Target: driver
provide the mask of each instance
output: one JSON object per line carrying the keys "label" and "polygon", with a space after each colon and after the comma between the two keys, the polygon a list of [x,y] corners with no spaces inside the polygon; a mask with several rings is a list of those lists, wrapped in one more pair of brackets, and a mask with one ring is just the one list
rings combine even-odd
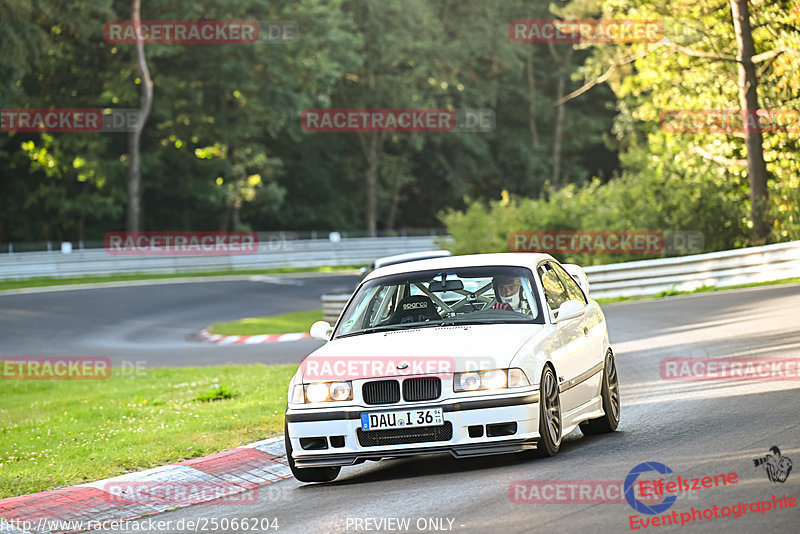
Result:
{"label": "driver", "polygon": [[504,277],[500,276],[493,279],[493,285],[496,301],[491,307],[493,309],[498,309],[523,312],[523,292],[521,280],[517,277]]}

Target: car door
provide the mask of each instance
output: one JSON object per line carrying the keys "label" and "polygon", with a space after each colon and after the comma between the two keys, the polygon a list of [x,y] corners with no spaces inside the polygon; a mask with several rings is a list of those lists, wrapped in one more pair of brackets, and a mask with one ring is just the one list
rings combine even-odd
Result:
{"label": "car door", "polygon": [[574,381],[569,387],[575,390],[576,396],[583,399],[587,399],[597,394],[600,372],[603,367],[605,359],[604,348],[604,340],[606,333],[605,319],[599,306],[596,302],[588,300],[579,285],[565,269],[557,263],[553,262],[552,266],[567,291],[569,298],[573,300],[578,300],[584,303],[586,309],[584,315],[576,318],[580,323],[584,339],[585,348],[582,353],[583,360],[581,365],[585,370]]}
{"label": "car door", "polygon": [[[579,387],[569,387],[573,382],[579,379],[594,366],[592,354],[592,343],[588,336],[589,330],[584,315],[558,323],[556,327],[560,342],[560,347],[551,354],[556,369],[561,390],[562,410],[565,414],[591,399],[592,395],[588,394]],[[546,305],[549,310],[552,319],[557,318],[557,310],[566,300],[578,300],[586,306],[588,301],[576,283],[567,275],[568,280],[564,279],[556,268],[557,264],[546,262],[540,265],[538,272],[545,294]]]}

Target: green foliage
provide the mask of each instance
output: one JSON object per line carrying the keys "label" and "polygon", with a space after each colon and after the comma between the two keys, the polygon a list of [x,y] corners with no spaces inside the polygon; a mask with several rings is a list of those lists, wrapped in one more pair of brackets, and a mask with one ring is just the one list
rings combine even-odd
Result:
{"label": "green foliage", "polygon": [[[608,80],[619,101],[615,132],[624,170],[631,172],[652,172],[697,184],[704,195],[726,195],[741,202],[742,208],[723,212],[710,212],[726,234],[744,226],[750,227],[746,167],[741,162],[746,156],[742,133],[666,132],[659,125],[661,114],[667,110],[738,110],[740,106],[737,82],[736,44],[729,3],[712,0],[604,0],[599,3],[603,18],[659,20],[663,22],[665,41],[628,45],[597,45],[581,70],[584,80],[593,79],[614,63],[623,63]],[[783,0],[774,2],[750,1],[750,10],[756,54],[783,51],[770,59],[757,63],[759,103],[762,109],[797,110],[800,102],[800,11],[790,9],[797,3]],[[764,133],[764,149],[768,172],[772,178],[768,181],[773,242],[800,238],[800,181],[800,163],[794,155],[800,150],[796,121],[794,131]],[[575,0],[569,6],[574,9],[584,6],[585,2]],[[743,246],[747,240],[728,240],[733,246]],[[709,54],[724,55],[728,60],[713,59]],[[638,54],[639,58],[632,62],[626,60]],[[684,219],[689,214],[675,213]],[[716,194],[711,183],[719,186]]]}
{"label": "green foliage", "polygon": [[[461,250],[501,250],[508,232],[529,226],[598,229],[644,228],[702,230],[709,250],[749,244],[749,193],[742,136],[717,133],[669,133],[659,127],[663,110],[738,108],[736,62],[689,55],[672,44],[704,54],[734,55],[736,48],[727,0],[576,0],[559,2],[458,0],[390,2],[375,0],[212,0],[201,3],[155,0],[143,3],[143,19],[284,20],[298,23],[299,37],[293,44],[215,45],[144,45],[155,88],[153,108],[142,138],[143,217],[145,230],[362,230],[365,214],[363,137],[350,133],[310,133],[300,130],[300,112],[311,107],[491,108],[496,114],[496,131],[481,133],[399,133],[383,136],[378,150],[377,205],[379,228],[433,227],[443,212]],[[133,45],[105,43],[101,32],[106,21],[130,19],[130,0],[0,0],[0,98],[3,107],[139,107],[140,89]],[[127,200],[128,144],[127,134],[3,133],[0,137],[0,241],[99,239],[106,231],[124,229]],[[798,110],[800,105],[800,10],[792,10],[793,0],[750,1],[757,54],[785,50],[758,64],[761,108]],[[509,20],[554,18],[653,19],[663,21],[667,41],[660,43],[554,45],[513,43],[507,36]],[[800,238],[800,138],[792,131],[764,135],[773,242]],[[616,63],[606,81],[565,103],[560,176],[553,177],[557,87],[562,79],[567,94],[605,73]],[[499,207],[493,202],[505,189],[514,200]]]}
{"label": "green foliage", "polygon": [[210,402],[220,400],[231,399],[240,396],[241,392],[231,389],[227,386],[219,384],[213,388],[204,392],[199,393],[195,396],[195,400],[202,402]]}
{"label": "green foliage", "polygon": [[[472,202],[463,210],[445,209],[441,216],[456,241],[452,246],[457,253],[508,251],[507,235],[515,230],[698,230],[704,233],[706,250],[718,250],[749,245],[749,191],[742,134],[730,133],[676,133],[663,130],[659,121],[664,110],[739,109],[736,61],[726,61],[687,53],[735,55],[736,48],[728,3],[715,0],[602,0],[594,3],[577,0],[555,11],[566,18],[646,19],[663,21],[665,41],[656,43],[594,45],[577,77],[589,83],[611,68],[607,83],[617,97],[617,116],[609,145],[618,150],[623,172],[605,185],[598,180],[579,188],[572,185],[541,195],[507,201]],[[756,53],[784,50],[759,66],[759,92],[762,108],[796,110],[800,101],[799,49],[800,39],[800,10],[790,11],[791,2],[751,2]],[[765,133],[764,141],[765,157],[771,178],[768,183],[770,199],[769,212],[773,222],[772,241],[800,239],[800,164],[795,156],[800,149],[797,131]],[[579,256],[562,258],[584,264],[639,259],[643,256]],[[594,89],[570,102],[590,101]]]}
{"label": "green foliage", "polygon": [[[705,249],[709,251],[736,247],[746,243],[746,225],[721,225],[720,220],[732,213],[741,213],[740,220],[744,219],[744,199],[738,197],[724,187],[711,181],[674,176],[664,179],[653,173],[636,174],[629,172],[606,184],[596,180],[585,186],[569,185],[544,197],[533,199],[514,197],[486,203],[473,200],[464,211],[452,210],[441,213],[441,218],[454,240],[451,249],[455,254],[499,252],[509,252],[509,234],[519,231],[557,230],[604,230],[699,231],[703,233]],[[644,255],[602,254],[575,254],[557,257],[561,260],[587,265],[648,258]]]}

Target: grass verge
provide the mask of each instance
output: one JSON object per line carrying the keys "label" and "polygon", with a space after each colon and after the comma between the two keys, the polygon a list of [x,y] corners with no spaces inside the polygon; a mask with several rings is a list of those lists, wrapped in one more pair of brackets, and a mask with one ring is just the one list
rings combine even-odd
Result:
{"label": "grass verge", "polygon": [[116,368],[107,380],[3,380],[3,402],[0,406],[0,499],[93,481],[213,453],[282,433],[287,384],[298,366],[227,365],[201,368],[159,368],[139,370],[135,377]]}
{"label": "grass verge", "polygon": [[800,277],[789,278],[771,281],[743,284],[723,287],[711,286],[703,286],[691,291],[683,291],[671,290],[663,291],[657,295],[633,297],[621,297],[596,299],[598,303],[604,304],[629,301],[653,299],[671,296],[721,291],[744,288],[755,287],[778,285],[796,283],[800,283]]}
{"label": "grass verge", "polygon": [[161,279],[246,275],[273,274],[285,274],[309,272],[319,272],[324,273],[358,269],[362,266],[345,266],[327,267],[281,268],[254,270],[232,270],[204,272],[152,274],[119,274],[66,278],[44,277],[21,280],[0,280],[0,290],[16,289],[65,285],[100,283],[106,282],[131,281]]}
{"label": "grass verge", "polygon": [[253,335],[295,333],[308,331],[312,323],[323,319],[322,309],[307,311],[291,312],[272,316],[241,319],[237,321],[215,323],[208,330],[211,334],[248,336]]}

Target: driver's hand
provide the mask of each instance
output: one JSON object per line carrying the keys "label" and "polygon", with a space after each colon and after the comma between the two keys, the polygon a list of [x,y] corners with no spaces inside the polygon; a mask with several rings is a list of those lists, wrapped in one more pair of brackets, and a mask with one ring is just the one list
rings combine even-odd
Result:
{"label": "driver's hand", "polygon": [[512,307],[507,303],[497,302],[491,306],[491,309],[496,309],[509,311],[513,311]]}

